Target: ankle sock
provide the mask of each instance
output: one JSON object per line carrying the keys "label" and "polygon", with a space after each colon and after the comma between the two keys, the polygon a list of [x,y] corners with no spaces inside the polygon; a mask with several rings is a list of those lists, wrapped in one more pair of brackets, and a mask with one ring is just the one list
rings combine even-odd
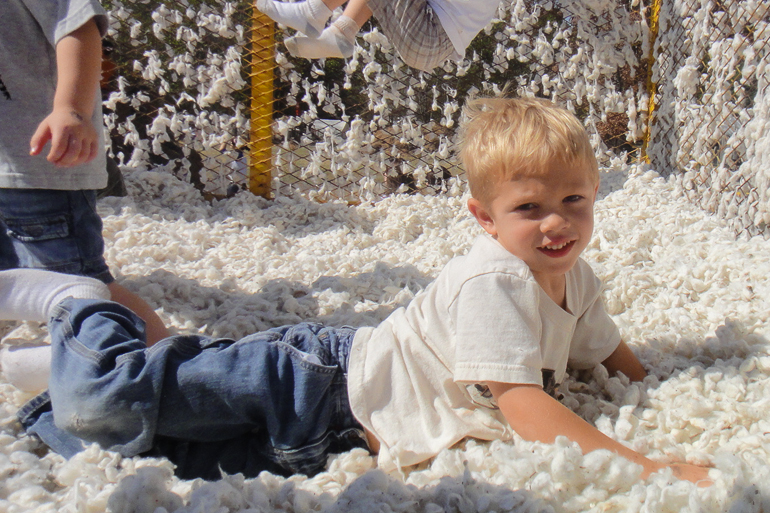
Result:
{"label": "ankle sock", "polygon": [[341,33],[344,37],[352,46],[355,44],[356,38],[361,28],[351,17],[343,15],[336,19],[333,24]]}
{"label": "ankle sock", "polygon": [[47,388],[50,375],[51,356],[52,352],[50,345],[34,347],[20,347],[5,349],[0,353],[0,368],[7,381],[18,389],[29,392],[41,391]]}
{"label": "ankle sock", "polygon": [[51,313],[51,309],[68,296],[85,299],[100,299],[109,300],[111,296],[108,287],[100,281],[92,278],[58,273],[49,271],[33,269],[13,269],[0,272],[0,320],[29,320],[47,322]]}
{"label": "ankle sock", "polygon": [[322,0],[307,0],[299,2],[280,2],[272,0],[256,0],[256,8],[275,21],[300,32],[313,39],[320,35],[332,13]]}
{"label": "ankle sock", "polygon": [[289,52],[295,56],[310,59],[315,59],[335,57],[340,58],[348,58],[352,56],[356,38],[360,28],[353,19],[346,16],[340,16],[334,23],[325,29],[317,39],[299,36],[295,36],[284,41]]}

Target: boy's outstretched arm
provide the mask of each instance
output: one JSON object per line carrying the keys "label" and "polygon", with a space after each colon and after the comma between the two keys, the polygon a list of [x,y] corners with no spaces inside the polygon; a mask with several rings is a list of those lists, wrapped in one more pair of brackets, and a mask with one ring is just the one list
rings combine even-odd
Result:
{"label": "boy's outstretched arm", "polygon": [[102,126],[94,127],[91,121],[101,74],[101,60],[102,56],[101,35],[95,21],[92,19],[60,40],[56,47],[57,71],[57,82],[52,111],[40,124],[30,141],[30,155],[36,155],[40,153],[47,142],[51,140],[51,148],[46,159],[55,164],[64,167],[77,166],[93,160],[103,148],[99,148],[97,130],[101,130]]}
{"label": "boy's outstretched arm", "polygon": [[625,375],[632,381],[642,381],[647,375],[645,370],[634,353],[630,349],[625,342],[621,340],[620,344],[610,356],[602,362],[611,376],[620,372]]}
{"label": "boy's outstretched arm", "polygon": [[651,474],[667,467],[671,467],[675,476],[705,486],[712,484],[708,476],[708,468],[685,464],[666,464],[653,461],[605,435],[542,390],[541,386],[498,383],[489,382],[488,385],[506,419],[514,430],[525,440],[553,443],[558,436],[565,436],[580,446],[584,454],[599,449],[610,450],[643,467],[642,477],[646,478]]}

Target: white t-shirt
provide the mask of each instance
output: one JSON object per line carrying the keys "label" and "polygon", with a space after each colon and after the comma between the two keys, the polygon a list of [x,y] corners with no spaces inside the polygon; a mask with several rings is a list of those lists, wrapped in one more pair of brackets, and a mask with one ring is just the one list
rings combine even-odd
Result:
{"label": "white t-shirt", "polygon": [[466,437],[486,440],[511,438],[511,428],[501,414],[478,389],[486,382],[542,384],[544,374],[557,383],[564,378],[568,362],[573,368],[590,368],[606,359],[620,343],[619,331],[604,310],[601,295],[602,284],[585,262],[580,260],[566,276],[566,311],[554,303],[536,282],[529,268],[488,235],[481,235],[468,254],[451,260],[433,283],[415,297],[407,307],[398,309],[377,327],[359,329],[353,341],[348,376],[350,402],[354,415],[380,441],[379,465],[386,470],[413,465],[430,458]]}
{"label": "white t-shirt", "polygon": [[454,47],[456,52],[456,58],[463,59],[466,49],[477,34],[493,20],[497,14],[500,0],[428,0],[428,3],[435,12]]}

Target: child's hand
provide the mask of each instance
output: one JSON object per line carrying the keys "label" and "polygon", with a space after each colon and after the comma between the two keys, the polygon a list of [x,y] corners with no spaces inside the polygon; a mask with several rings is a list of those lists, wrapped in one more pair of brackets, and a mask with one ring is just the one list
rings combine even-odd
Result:
{"label": "child's hand", "polygon": [[62,167],[72,167],[86,163],[94,159],[98,153],[98,136],[90,120],[72,109],[56,109],[42,121],[30,141],[30,155],[36,155],[40,153],[47,142],[51,140],[51,148],[47,157],[48,161]]}

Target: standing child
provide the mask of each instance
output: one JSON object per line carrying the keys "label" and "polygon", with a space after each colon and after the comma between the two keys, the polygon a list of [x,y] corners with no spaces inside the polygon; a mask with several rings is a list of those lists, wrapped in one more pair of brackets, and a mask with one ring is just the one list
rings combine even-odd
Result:
{"label": "standing child", "polygon": [[216,478],[221,470],[255,475],[260,471],[313,474],[324,468],[328,454],[362,446],[378,453],[379,466],[387,470],[419,464],[467,437],[510,440],[514,431],[526,439],[552,443],[560,434],[579,444],[585,452],[606,448],[640,465],[642,478],[669,466],[679,478],[708,484],[708,468],[655,462],[602,434],[559,402],[557,390],[569,366],[588,369],[602,362],[609,370],[641,381],[646,373],[603,308],[600,281],[579,256],[589,242],[593,227],[593,208],[599,181],[597,164],[584,129],[572,114],[544,100],[487,99],[470,102],[461,151],[472,194],[467,206],[485,231],[466,255],[452,259],[429,287],[375,328],[330,328],[315,324],[280,327],[236,341],[193,335],[170,337],[147,350],[141,325],[127,308],[103,300],[61,299],[66,296],[100,298],[90,280],[46,274],[0,273],[0,316],[50,318],[54,356],[49,396],[41,395],[19,411],[22,424],[59,452],[73,454],[89,441],[127,455],[165,455],[177,464],[180,476]]}
{"label": "standing child", "polygon": [[[282,2],[275,0],[256,0],[257,8],[275,21],[300,32],[305,35],[287,38],[284,42],[291,55],[311,59],[334,57],[347,58],[352,56],[357,35],[364,23],[373,15],[377,20],[378,26],[397,50],[406,64],[419,70],[430,71],[441,64],[448,58],[459,60],[464,58],[465,51],[475,37],[495,17],[500,0],[305,0],[297,2]],[[334,10],[348,2],[341,16],[326,28],[326,23]]]}
{"label": "standing child", "polygon": [[[102,223],[95,209],[97,190],[107,185],[102,112],[99,91],[102,58],[101,37],[107,30],[107,15],[97,0],[3,0],[0,4],[0,123],[3,127],[0,131],[0,269],[34,268],[93,277],[107,283],[112,298],[136,311],[147,322],[149,343],[167,336],[168,332],[155,311],[140,298],[115,282],[103,257]],[[28,350],[3,354],[6,370],[20,365],[17,371],[25,373],[25,364],[36,360]],[[51,148],[43,155],[47,142]]]}

